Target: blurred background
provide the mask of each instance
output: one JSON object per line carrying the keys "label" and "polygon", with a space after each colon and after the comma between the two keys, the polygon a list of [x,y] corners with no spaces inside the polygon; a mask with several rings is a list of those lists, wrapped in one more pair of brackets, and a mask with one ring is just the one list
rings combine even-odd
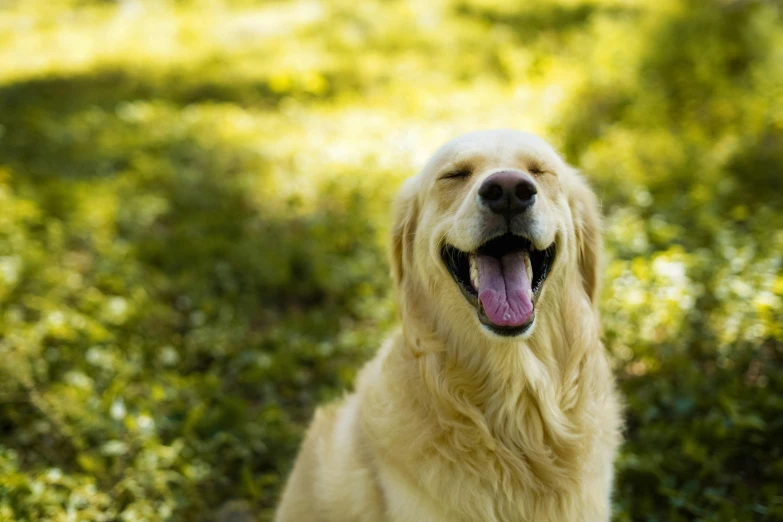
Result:
{"label": "blurred background", "polygon": [[0,0],[0,521],[268,521],[314,405],[339,396],[396,321],[385,250],[390,201],[403,179],[414,173],[441,142],[471,129],[510,127],[541,133],[588,175],[603,202],[609,258],[603,295],[604,338],[628,405],[627,440],[618,463],[614,521],[783,521],[783,7],[779,1],[725,0],[451,0],[153,1]]}

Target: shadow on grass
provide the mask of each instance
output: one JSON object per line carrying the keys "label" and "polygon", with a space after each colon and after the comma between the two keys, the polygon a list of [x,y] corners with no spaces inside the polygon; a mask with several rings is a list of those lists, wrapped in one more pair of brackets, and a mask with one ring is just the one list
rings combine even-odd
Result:
{"label": "shadow on grass", "polygon": [[[283,98],[294,97],[303,102],[325,100],[357,86],[348,78],[333,79],[327,76],[324,89],[314,94],[295,82],[283,88],[272,88],[269,78],[232,75],[224,66],[207,61],[181,69],[156,70],[108,68],[72,75],[57,75],[22,80],[0,86],[0,160],[29,174],[42,176],[95,177],[112,174],[127,167],[129,149],[119,154],[96,154],[92,141],[100,138],[97,119],[115,116],[120,120],[133,117],[123,112],[129,103],[146,102],[176,110],[191,105],[231,104],[255,110],[275,110]],[[143,129],[153,136],[155,129]]]}
{"label": "shadow on grass", "polygon": [[570,6],[555,4],[531,4],[517,10],[508,12],[480,6],[461,3],[456,6],[457,14],[481,21],[488,24],[509,27],[519,42],[524,45],[529,44],[537,39],[546,35],[561,35],[580,30],[590,23],[593,17],[599,14],[609,15],[614,17],[625,16],[634,16],[638,14],[639,10],[635,8],[616,6],[603,6],[587,3]]}
{"label": "shadow on grass", "polygon": [[[283,94],[272,92],[266,82],[244,83],[227,79],[219,82],[207,80],[197,82],[191,76],[181,77],[174,73],[158,74],[113,69],[68,76],[58,76],[25,80],[0,87],[0,156],[3,162],[29,175],[83,178],[106,176],[127,168],[132,149],[106,150],[108,143],[102,147],[95,143],[117,128],[122,131],[124,104],[142,101],[153,102],[175,109],[197,103],[231,103],[261,108],[274,108]],[[155,129],[133,129],[153,136]]]}

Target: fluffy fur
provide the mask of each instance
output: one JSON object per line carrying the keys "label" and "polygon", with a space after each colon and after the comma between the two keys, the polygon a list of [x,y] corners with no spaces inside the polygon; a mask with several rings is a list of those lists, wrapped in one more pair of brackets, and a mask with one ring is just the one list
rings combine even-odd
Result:
{"label": "fluffy fur", "polygon": [[[598,203],[583,178],[537,136],[501,129],[468,134],[443,146],[419,174],[406,182],[397,201],[391,249],[393,271],[403,323],[359,374],[355,394],[316,412],[277,511],[276,521],[444,522],[449,521],[608,522],[614,458],[620,441],[620,407],[613,380],[599,337],[598,295],[602,249]],[[439,257],[443,241],[469,252],[482,244],[486,218],[476,198],[477,186],[492,173],[508,167],[528,172],[537,184],[538,196],[523,225],[526,234],[539,249],[556,242],[557,257],[537,301],[534,327],[518,337],[500,337],[479,324],[475,309],[464,298]],[[456,168],[469,168],[471,177],[461,180],[439,179]]]}

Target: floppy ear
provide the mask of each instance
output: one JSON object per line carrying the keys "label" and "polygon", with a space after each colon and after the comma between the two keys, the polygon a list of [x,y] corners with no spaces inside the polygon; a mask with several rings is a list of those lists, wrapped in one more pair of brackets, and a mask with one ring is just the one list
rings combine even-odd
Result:
{"label": "floppy ear", "polygon": [[414,236],[418,218],[418,206],[413,179],[405,182],[395,201],[393,209],[393,224],[390,253],[391,257],[390,262],[392,270],[392,275],[396,286],[400,288],[406,274],[404,267],[412,262]]}
{"label": "floppy ear", "polygon": [[601,225],[600,206],[596,196],[583,177],[576,172],[576,180],[571,193],[569,202],[573,215],[576,234],[578,264],[586,293],[590,300],[592,305],[596,306],[600,290],[603,255],[603,245]]}

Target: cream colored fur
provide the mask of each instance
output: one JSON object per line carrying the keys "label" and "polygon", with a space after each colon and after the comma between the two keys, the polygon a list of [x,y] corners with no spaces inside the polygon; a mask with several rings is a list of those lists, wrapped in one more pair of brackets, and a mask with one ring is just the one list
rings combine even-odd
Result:
{"label": "cream colored fur", "polygon": [[[392,263],[403,323],[360,373],[355,392],[339,402],[317,411],[287,485],[276,516],[276,522],[462,522],[608,522],[614,458],[621,439],[620,405],[601,342],[597,300],[602,248],[597,200],[583,179],[540,138],[521,132],[502,130],[468,134],[443,146],[419,174],[406,182],[397,201],[392,242]],[[539,194],[526,223],[531,241],[542,249],[555,240],[558,255],[536,303],[535,327],[521,336],[510,338],[494,335],[479,323],[475,309],[465,300],[439,256],[443,240],[465,252],[482,244],[482,210],[476,199],[477,188],[484,178],[506,167],[532,172]],[[441,180],[440,175],[461,166],[473,170],[469,180]]]}

